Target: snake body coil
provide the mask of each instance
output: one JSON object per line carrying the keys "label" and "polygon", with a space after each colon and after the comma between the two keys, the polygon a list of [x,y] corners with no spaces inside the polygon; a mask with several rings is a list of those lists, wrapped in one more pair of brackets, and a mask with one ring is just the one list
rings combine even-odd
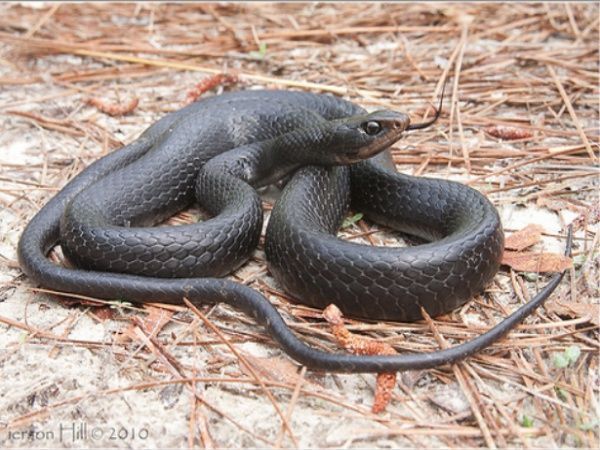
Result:
{"label": "snake body coil", "polygon": [[[22,235],[18,248],[21,267],[30,278],[50,289],[102,298],[181,303],[184,296],[196,303],[225,302],[247,313],[263,324],[289,355],[311,368],[340,371],[385,371],[431,367],[465,358],[501,337],[544,301],[560,280],[561,274],[537,297],[487,333],[465,344],[439,352],[417,355],[367,357],[319,352],[298,340],[269,301],[251,288],[218,278],[243,265],[258,242],[262,223],[260,200],[252,186],[266,185],[293,171],[297,171],[274,208],[267,231],[266,251],[270,269],[283,288],[301,301],[321,308],[333,302],[347,314],[375,319],[419,320],[422,307],[434,316],[452,310],[483,290],[499,268],[503,245],[503,233],[496,209],[480,193],[466,186],[448,181],[405,176],[395,172],[388,151],[350,166],[339,166],[368,158],[390,146],[410,126],[406,115],[387,111],[367,114],[362,108],[333,96],[281,91],[245,91],[208,98],[164,117],[143,133],[135,142],[98,160],[70,182],[33,218]],[[333,237],[352,200],[353,207],[375,221],[433,242],[410,248],[376,248],[343,242]],[[192,203],[195,195],[215,218],[196,225],[150,227]],[[48,260],[46,254],[57,242],[78,269],[61,268]],[[335,167],[318,167],[310,164],[339,165]]]}

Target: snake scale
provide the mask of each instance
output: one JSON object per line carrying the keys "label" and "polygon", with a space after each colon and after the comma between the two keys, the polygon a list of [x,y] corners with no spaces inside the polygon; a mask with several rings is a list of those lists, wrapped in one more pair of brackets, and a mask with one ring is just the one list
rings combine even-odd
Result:
{"label": "snake scale", "polygon": [[[248,314],[264,327],[290,356],[310,368],[332,371],[375,372],[426,368],[463,359],[499,339],[540,305],[559,283],[563,273],[557,274],[537,296],[488,332],[461,345],[433,353],[386,356],[363,356],[319,351],[298,340],[269,301],[255,289],[221,278],[244,264],[258,243],[262,225],[261,201],[255,189],[293,174],[272,212],[267,229],[265,247],[269,269],[283,289],[303,303],[322,308],[333,302],[345,313],[356,317],[410,321],[422,319],[421,307],[434,316],[450,311],[482,291],[499,269],[503,248],[503,230],[496,210],[480,192],[452,181],[407,176],[396,172],[388,148],[408,130],[422,128],[423,124],[411,124],[408,115],[391,111],[366,112],[362,107],[334,96],[290,91],[248,90],[202,99],[155,122],[134,142],[97,160],[72,180],[35,215],[22,234],[18,248],[20,266],[32,280],[50,289],[100,298],[181,303],[184,297],[197,304],[224,302]],[[376,222],[427,240],[426,244],[405,248],[371,247],[343,241],[334,236],[350,206]],[[214,217],[204,222],[179,226],[154,226],[192,203],[196,199]],[[57,243],[76,268],[68,268],[53,264],[46,255]]]}

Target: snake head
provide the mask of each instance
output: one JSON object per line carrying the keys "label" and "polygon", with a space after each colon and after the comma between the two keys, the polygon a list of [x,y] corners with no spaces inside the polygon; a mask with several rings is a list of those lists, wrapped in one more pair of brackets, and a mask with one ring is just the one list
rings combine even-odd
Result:
{"label": "snake head", "polygon": [[365,115],[348,117],[334,121],[330,131],[329,144],[325,147],[331,159],[330,164],[348,164],[369,158],[384,150],[400,139],[403,133],[410,126],[410,119],[408,115],[388,110],[379,110]]}

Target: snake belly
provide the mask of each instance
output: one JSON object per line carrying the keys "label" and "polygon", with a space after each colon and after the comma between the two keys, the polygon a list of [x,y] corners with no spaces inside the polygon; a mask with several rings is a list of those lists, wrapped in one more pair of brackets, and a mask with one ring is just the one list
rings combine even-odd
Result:
{"label": "snake belly", "polygon": [[[206,162],[228,150],[281,135],[295,128],[294,113],[299,107],[331,120],[364,113],[363,108],[333,96],[283,91],[244,91],[207,98],[168,115],[154,124],[133,143],[98,160],[71,181],[33,217],[20,239],[18,251],[21,267],[29,277],[47,288],[100,298],[181,303],[184,296],[197,303],[225,302],[249,314],[265,327],[291,356],[312,368],[345,371],[370,371],[431,367],[468,356],[466,352],[431,356],[370,357],[322,353],[300,342],[265,298],[248,287],[217,278],[230,272],[245,262],[258,241],[263,220],[257,195],[233,182],[212,184],[207,188],[215,197],[209,210],[218,216],[204,223],[173,227],[149,227],[191,204],[199,171]],[[300,169],[288,183],[269,220],[266,248],[270,268],[279,283],[301,302],[320,307],[333,302],[346,314],[375,319],[420,320],[420,306],[434,316],[451,310],[482,290],[495,274],[502,255],[503,234],[498,215],[490,203],[476,190],[448,181],[410,177],[394,172],[387,153],[349,167],[326,168],[311,166]],[[353,197],[352,206],[377,222],[434,241],[424,245],[400,249],[370,247],[341,242],[333,236]],[[56,266],[45,255],[59,242],[77,270]],[[492,342],[480,340],[477,349]]]}

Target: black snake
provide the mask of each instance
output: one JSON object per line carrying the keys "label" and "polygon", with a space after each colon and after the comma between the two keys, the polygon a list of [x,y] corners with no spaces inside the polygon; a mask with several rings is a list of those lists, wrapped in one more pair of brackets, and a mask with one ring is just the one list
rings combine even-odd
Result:
{"label": "black snake", "polygon": [[[374,372],[424,368],[459,360],[495,342],[540,305],[560,282],[560,273],[532,300],[488,332],[462,345],[434,353],[369,357],[319,351],[301,342],[289,329],[277,311],[262,294],[242,285],[220,278],[242,265],[258,243],[262,224],[261,202],[254,188],[268,184],[295,172],[272,212],[267,231],[265,248],[270,270],[284,289],[301,302],[321,308],[333,302],[346,314],[373,319],[421,320],[421,307],[433,316],[448,312],[482,291],[498,270],[503,249],[503,233],[497,211],[484,196],[469,187],[451,181],[407,176],[395,172],[388,149],[406,130],[421,128],[403,114],[384,110],[367,114],[363,108],[333,96],[298,92],[250,90],[210,97],[166,116],[147,129],[136,141],[98,160],[73,179],[33,217],[20,239],[18,251],[21,267],[31,279],[50,289],[100,298],[181,303],[184,296],[194,303],[226,302],[262,323],[290,356],[311,368],[338,371]],[[350,205],[372,220],[432,242],[408,248],[370,247],[342,241],[334,236]],[[151,227],[192,203],[195,197],[214,218],[194,225]],[[58,242],[77,269],[56,266],[45,256]]]}

